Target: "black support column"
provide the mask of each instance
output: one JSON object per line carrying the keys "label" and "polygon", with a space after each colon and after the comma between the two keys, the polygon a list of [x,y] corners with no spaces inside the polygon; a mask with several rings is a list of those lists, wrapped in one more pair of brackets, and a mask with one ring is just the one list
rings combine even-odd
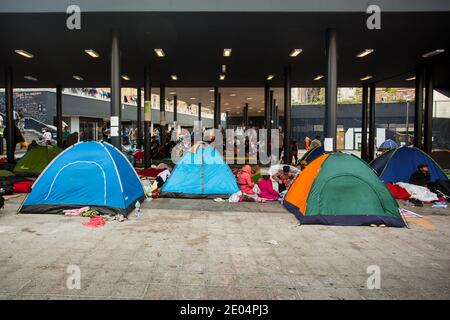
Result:
{"label": "black support column", "polygon": [[166,142],[166,132],[165,124],[166,120],[165,113],[165,86],[164,84],[160,84],[160,131],[161,145],[164,146]]}
{"label": "black support column", "polygon": [[6,142],[7,154],[7,159],[8,163],[15,163],[15,159],[14,155],[17,141],[14,141],[14,136],[15,130],[14,119],[13,112],[14,114],[13,97],[13,72],[11,67],[6,67],[5,72],[5,104],[6,124],[6,128],[7,138]]}
{"label": "black support column", "polygon": [[423,66],[418,66],[416,70],[415,89],[415,107],[414,130],[414,146],[422,150],[423,146],[422,142],[423,132],[423,98],[424,76],[424,70]]}
{"label": "black support column", "polygon": [[367,84],[363,84],[362,89],[362,115],[361,136],[361,159],[362,159],[367,162],[368,160],[368,147],[367,140],[368,118],[368,105],[369,85]]}
{"label": "black support column", "polygon": [[264,123],[265,129],[270,129],[270,103],[271,105],[270,96],[270,87],[268,83],[267,82],[264,86]]}
{"label": "black support column", "polygon": [[62,135],[63,131],[62,120],[62,86],[57,84],[56,89],[56,113],[57,141],[57,146],[60,148],[64,147],[63,146],[63,142]]}
{"label": "black support column", "polygon": [[198,121],[201,121],[202,119],[201,115],[202,109],[202,105],[200,101],[198,104]]}
{"label": "black support column", "polygon": [[368,87],[370,88],[369,93],[369,129],[368,150],[368,161],[372,161],[374,159],[375,155],[375,120],[376,112],[375,114],[376,98],[376,87],[374,83],[373,83]]}
{"label": "black support column", "polygon": [[[151,121],[144,121],[144,139],[143,143],[144,149],[144,167],[148,169],[151,165],[151,135],[150,131]],[[150,103],[150,114],[151,112],[151,81],[150,68],[146,66],[144,73],[144,101]]]}
{"label": "black support column", "polygon": [[142,148],[142,90],[139,86],[139,88],[137,88],[137,132],[136,130],[137,139],[136,144],[137,142],[137,148],[140,149]]}
{"label": "black support column", "polygon": [[214,128],[218,128],[218,127],[220,123],[220,102],[219,91],[218,87],[215,87],[214,90],[214,111],[213,116],[214,114],[214,119],[213,124]]}
{"label": "black support column", "polygon": [[424,139],[423,150],[431,156],[432,148],[432,130],[433,108],[433,77],[432,72],[433,74],[432,66],[426,66],[425,73],[425,86],[424,84],[425,89],[424,118]]}
{"label": "black support column", "polygon": [[177,122],[177,110],[178,102],[177,95],[174,95],[173,100],[174,107],[173,112],[173,119],[174,123]]}
{"label": "black support column", "polygon": [[120,150],[122,145],[121,136],[121,85],[120,81],[121,77],[120,53],[119,38],[118,31],[114,31],[112,36],[111,57],[111,119],[117,119],[117,124],[111,123],[111,144]]}
{"label": "black support column", "polygon": [[226,114],[226,118],[225,129],[228,129],[228,123],[229,117],[229,113],[227,110]]}
{"label": "black support column", "polygon": [[326,46],[327,66],[327,70],[325,94],[326,95],[325,100],[325,138],[333,138],[333,150],[336,150],[336,138],[337,124],[336,120],[337,114],[337,66],[338,62],[337,47],[337,38],[336,31],[332,29],[328,29],[326,32]]}
{"label": "black support column", "polygon": [[249,104],[247,103],[245,103],[245,105],[243,109],[243,126],[246,128],[248,128],[249,120],[248,122],[249,118],[248,120]]}
{"label": "black support column", "polygon": [[292,158],[290,155],[291,128],[291,70],[290,66],[286,66],[284,73],[284,132],[284,163],[289,164],[291,163]]}

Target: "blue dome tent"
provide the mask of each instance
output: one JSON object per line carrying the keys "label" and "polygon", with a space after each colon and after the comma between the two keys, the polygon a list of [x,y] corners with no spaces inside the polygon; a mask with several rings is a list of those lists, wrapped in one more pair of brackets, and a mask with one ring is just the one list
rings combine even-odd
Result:
{"label": "blue dome tent", "polygon": [[59,154],[42,173],[33,185],[32,191],[27,197],[19,210],[20,213],[62,213],[62,210],[88,206],[105,214],[109,213],[126,215],[134,209],[136,201],[142,201],[144,197],[144,190],[135,171],[129,162],[121,152],[108,143],[90,142],[80,142]]}
{"label": "blue dome tent", "polygon": [[203,145],[195,145],[189,152],[185,153],[175,167],[172,174],[163,186],[161,190],[161,197],[167,197],[190,198],[205,198],[228,197],[239,190],[234,176],[219,152],[214,147]]}
{"label": "blue dome tent", "polygon": [[398,146],[396,142],[390,139],[387,139],[382,143],[378,149],[382,150],[393,149],[398,148]]}
{"label": "blue dome tent", "polygon": [[418,165],[423,164],[427,164],[429,167],[431,181],[442,180],[442,179],[446,180],[447,177],[442,170],[434,160],[420,149],[413,147],[399,147],[401,148],[392,149],[384,153],[372,161],[370,164],[384,183],[389,183],[404,182],[409,183],[410,176],[416,171],[418,170]]}

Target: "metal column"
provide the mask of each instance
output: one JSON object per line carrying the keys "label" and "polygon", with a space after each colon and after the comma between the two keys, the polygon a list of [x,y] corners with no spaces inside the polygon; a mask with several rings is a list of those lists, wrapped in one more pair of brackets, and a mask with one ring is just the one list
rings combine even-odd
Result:
{"label": "metal column", "polygon": [[166,142],[165,122],[165,86],[164,84],[160,84],[160,131],[161,145],[164,146]]}
{"label": "metal column", "polygon": [[337,123],[336,119],[337,113],[337,66],[338,62],[337,49],[337,40],[336,31],[332,29],[328,29],[326,32],[326,45],[327,67],[326,87],[325,92],[326,97],[325,106],[325,138],[333,138],[333,150],[336,150],[336,139]]}
{"label": "metal column", "polygon": [[245,103],[245,105],[243,109],[243,125],[246,129],[248,126],[248,118],[249,104],[247,103]]}
{"label": "metal column", "polygon": [[7,153],[7,159],[8,163],[15,163],[15,152],[16,144],[19,141],[14,141],[15,131],[14,117],[13,92],[13,72],[11,67],[5,67],[5,103],[6,125],[6,129],[7,137],[6,141]]}
{"label": "metal column", "polygon": [[140,149],[142,148],[142,90],[139,86],[139,88],[137,88],[137,123],[136,140],[137,148]]}
{"label": "metal column", "polygon": [[425,86],[424,84],[425,89],[424,110],[424,137],[423,150],[431,156],[432,148],[432,130],[433,108],[433,71],[431,66],[426,66],[425,73]]}
{"label": "metal column", "polygon": [[215,87],[214,90],[214,111],[213,113],[214,117],[213,126],[214,128],[218,128],[220,121],[219,116],[217,115],[220,114],[220,110],[218,114],[218,111],[220,108],[219,95],[219,91],[218,87]]}
{"label": "metal column", "polygon": [[290,149],[291,133],[291,70],[290,66],[286,66],[284,72],[284,131],[284,163],[289,164],[291,163]]}
{"label": "metal column", "polygon": [[264,123],[265,129],[270,129],[270,113],[269,115],[270,109],[270,87],[268,83],[267,82],[264,86]]}
{"label": "metal column", "polygon": [[174,107],[173,112],[173,122],[177,122],[177,110],[178,102],[177,95],[174,95],[173,100]]}
{"label": "metal column", "polygon": [[198,121],[201,121],[202,119],[201,115],[202,109],[202,105],[200,101],[198,104]]}
{"label": "metal column", "polygon": [[374,83],[370,84],[369,99],[369,129],[368,150],[368,161],[372,161],[374,159],[375,155],[375,116],[376,116],[375,112],[376,100],[375,102],[376,96],[376,87]]}
{"label": "metal column", "polygon": [[367,84],[363,84],[362,89],[362,115],[361,136],[361,159],[362,159],[367,162],[368,160],[367,138],[368,118],[368,103],[369,85]]}
{"label": "metal column", "polygon": [[115,31],[112,36],[111,57],[111,124],[111,144],[120,150],[122,145],[121,136],[121,85],[120,81],[121,77],[120,52],[119,43],[119,36],[117,31]]}
{"label": "metal column", "polygon": [[62,135],[63,131],[62,120],[62,86],[57,84],[56,89],[56,113],[57,141],[57,146],[60,148],[64,147],[63,146],[63,142]]}
{"label": "metal column", "polygon": [[225,129],[228,129],[228,123],[229,117],[229,113],[227,110],[226,114],[226,118]]}
{"label": "metal column", "polygon": [[[151,121],[144,121],[144,139],[143,143],[144,149],[144,167],[148,169],[151,165],[151,135],[150,131]],[[144,73],[144,101],[147,101],[151,103],[151,81],[150,68],[146,66]],[[150,108],[151,110],[151,105]]]}
{"label": "metal column", "polygon": [[423,102],[424,74],[424,70],[423,66],[418,66],[416,70],[415,89],[415,98],[414,133],[414,146],[421,149],[423,148],[422,140],[423,134]]}

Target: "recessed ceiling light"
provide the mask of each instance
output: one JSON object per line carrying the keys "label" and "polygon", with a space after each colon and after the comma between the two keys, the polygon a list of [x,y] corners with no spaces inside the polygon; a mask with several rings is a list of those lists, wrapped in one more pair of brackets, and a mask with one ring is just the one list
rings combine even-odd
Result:
{"label": "recessed ceiling light", "polygon": [[232,93],[228,96],[233,97],[237,96],[236,95],[235,93]]}
{"label": "recessed ceiling light", "polygon": [[79,81],[82,81],[84,79],[82,77],[77,75],[73,75],[73,78]]}
{"label": "recessed ceiling light", "polygon": [[442,53],[445,52],[445,49],[436,49],[436,50],[426,53],[421,56],[424,58],[428,58]]}
{"label": "recessed ceiling light", "polygon": [[91,49],[85,49],[85,51],[84,49],[85,53],[94,58],[98,58],[99,56],[99,55],[95,50]]}
{"label": "recessed ceiling light", "polygon": [[263,111],[259,110],[256,112],[260,113]]}
{"label": "recessed ceiling light", "polygon": [[356,55],[356,57],[361,58],[366,56],[374,52],[374,49],[366,49]]}
{"label": "recessed ceiling light", "polygon": [[175,81],[177,80],[177,75],[171,75],[171,79]]}
{"label": "recessed ceiling light", "polygon": [[209,89],[209,92],[214,92],[216,90],[213,89]]}
{"label": "recessed ceiling light", "polygon": [[154,50],[158,57],[164,57],[165,55],[164,51],[162,50],[164,49],[154,49]]}
{"label": "recessed ceiling light", "polygon": [[121,76],[122,78],[123,79],[127,81],[131,80],[130,79],[127,75],[123,75]]}
{"label": "recessed ceiling light", "polygon": [[323,78],[325,76],[321,75],[317,75],[314,79],[316,81],[317,81]]}
{"label": "recessed ceiling light", "polygon": [[33,54],[24,50],[20,49],[16,49],[15,52],[16,53],[27,58],[33,58],[34,56]]}
{"label": "recessed ceiling light", "polygon": [[38,79],[32,76],[27,75],[23,77],[25,78],[25,79],[33,81],[37,81]]}
{"label": "recessed ceiling light", "polygon": [[220,80],[225,80],[225,74],[221,74],[219,77]]}
{"label": "recessed ceiling light", "polygon": [[174,95],[177,93],[175,91],[171,91],[170,93],[169,91],[169,94]]}
{"label": "recessed ceiling light", "polygon": [[251,97],[247,97],[246,100],[253,100],[253,98]]}
{"label": "recessed ceiling light", "polygon": [[362,81],[365,81],[370,79],[373,77],[370,75],[368,75],[359,79]]}
{"label": "recessed ceiling light", "polygon": [[226,57],[230,57],[231,55],[231,53],[232,49],[228,48],[230,49],[224,49],[223,52],[223,56]]}
{"label": "recessed ceiling light", "polygon": [[229,105],[229,103],[224,103],[225,106]]}
{"label": "recessed ceiling light", "polygon": [[272,80],[274,77],[274,75],[268,75],[267,78],[267,80]]}
{"label": "recessed ceiling light", "polygon": [[190,100],[196,100],[196,98],[195,97],[191,97]]}
{"label": "recessed ceiling light", "polygon": [[296,57],[304,50],[300,49],[295,49],[288,55],[291,57]]}
{"label": "recessed ceiling light", "polygon": [[224,63],[222,66],[222,73],[226,73],[226,66]]}
{"label": "recessed ceiling light", "polygon": [[407,81],[411,81],[416,79],[416,77],[414,76],[412,76],[405,79]]}

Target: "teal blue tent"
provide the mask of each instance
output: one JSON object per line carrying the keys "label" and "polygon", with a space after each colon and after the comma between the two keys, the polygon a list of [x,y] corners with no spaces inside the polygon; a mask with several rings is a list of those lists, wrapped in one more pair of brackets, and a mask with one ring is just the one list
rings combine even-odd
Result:
{"label": "teal blue tent", "polygon": [[176,166],[173,172],[161,189],[161,197],[192,198],[205,198],[228,197],[239,190],[234,176],[218,150],[210,146],[200,145],[192,148],[190,152],[185,153]]}

